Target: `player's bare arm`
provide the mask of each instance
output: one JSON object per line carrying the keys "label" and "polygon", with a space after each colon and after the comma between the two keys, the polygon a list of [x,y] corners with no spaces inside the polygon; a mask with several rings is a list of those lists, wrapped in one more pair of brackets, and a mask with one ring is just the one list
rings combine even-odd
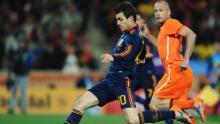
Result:
{"label": "player's bare arm", "polygon": [[150,47],[149,45],[144,46],[146,47],[146,53],[145,58],[152,58],[153,57],[153,53],[151,52]]}
{"label": "player's bare arm", "polygon": [[184,69],[182,70],[186,69],[189,64],[189,60],[193,50],[195,42],[196,36],[196,35],[192,30],[185,26],[179,31],[179,35],[182,35],[180,36],[186,37],[186,49],[183,62],[180,64],[181,69]]}
{"label": "player's bare arm", "polygon": [[147,25],[144,26],[144,31],[143,31],[146,39],[148,39],[156,48],[157,46],[157,38],[151,34],[151,33]]}

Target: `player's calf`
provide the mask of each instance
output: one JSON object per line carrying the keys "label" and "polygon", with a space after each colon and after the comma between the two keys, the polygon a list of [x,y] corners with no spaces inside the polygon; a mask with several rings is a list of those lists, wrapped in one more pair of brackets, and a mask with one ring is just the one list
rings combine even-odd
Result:
{"label": "player's calf", "polygon": [[91,91],[86,91],[81,97],[77,99],[75,103],[74,102],[73,110],[64,122],[64,124],[78,124],[80,121],[83,115],[84,111],[85,111],[89,108],[98,104],[99,101],[98,101],[97,97],[90,92]]}
{"label": "player's calf", "polygon": [[83,115],[84,114],[79,111],[74,109],[73,110],[66,120],[65,119],[64,124],[78,124],[80,121]]}
{"label": "player's calf", "polygon": [[143,112],[141,112],[140,111],[139,116],[141,124],[147,123],[151,122],[152,123],[156,122],[170,119],[174,119],[176,118],[175,113],[175,111],[168,111],[170,110],[161,111],[147,110]]}

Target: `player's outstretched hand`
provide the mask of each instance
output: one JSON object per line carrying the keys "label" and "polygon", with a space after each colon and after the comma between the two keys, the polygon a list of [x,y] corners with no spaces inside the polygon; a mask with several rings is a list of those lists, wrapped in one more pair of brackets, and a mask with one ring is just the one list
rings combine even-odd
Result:
{"label": "player's outstretched hand", "polygon": [[110,54],[106,54],[108,53],[101,55],[101,58],[103,63],[107,63],[111,61],[114,61],[114,59],[112,55]]}

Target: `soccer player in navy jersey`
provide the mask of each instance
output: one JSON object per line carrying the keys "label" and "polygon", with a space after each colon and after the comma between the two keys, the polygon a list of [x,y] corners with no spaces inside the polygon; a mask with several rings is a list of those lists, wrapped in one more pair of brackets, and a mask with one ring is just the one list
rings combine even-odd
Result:
{"label": "soccer player in navy jersey", "polygon": [[143,55],[145,55],[145,45],[143,41],[143,36],[140,35],[140,30],[136,23],[136,15],[137,13],[135,7],[129,2],[122,2],[116,7],[115,12],[116,21],[118,26],[123,33],[119,39],[112,52],[112,54],[103,54],[101,57],[103,63],[111,62],[107,76],[101,82],[84,93],[81,97],[77,99],[73,106],[73,110],[64,122],[64,124],[77,124],[79,123],[84,112],[89,108],[96,106],[104,106],[105,104],[114,100],[118,100],[121,106],[123,114],[128,124],[138,124],[148,122],[153,122],[160,121],[166,119],[178,119],[181,121],[190,122],[189,117],[178,108],[174,106],[171,111],[148,111],[137,113],[135,106],[133,96],[134,98],[134,76],[133,78],[135,62],[137,62],[143,59]]}
{"label": "soccer player in navy jersey", "polygon": [[[157,81],[154,68],[155,68],[153,62],[152,57],[153,59],[153,44],[145,38],[144,37],[144,41],[146,46],[146,55],[144,56],[145,60],[145,62],[136,64],[135,69],[135,75],[134,73],[135,81],[135,89],[139,90],[137,89],[143,88],[143,89],[145,93],[146,98],[144,99],[138,96],[136,96],[136,101],[144,105],[145,110],[149,110],[149,105],[151,98],[153,94],[154,88],[156,85]],[[136,22],[140,28],[142,30],[140,31],[148,30],[147,24],[146,23],[144,17],[145,16],[140,13],[138,15],[137,13],[137,18]],[[146,27],[147,29],[145,29]]]}

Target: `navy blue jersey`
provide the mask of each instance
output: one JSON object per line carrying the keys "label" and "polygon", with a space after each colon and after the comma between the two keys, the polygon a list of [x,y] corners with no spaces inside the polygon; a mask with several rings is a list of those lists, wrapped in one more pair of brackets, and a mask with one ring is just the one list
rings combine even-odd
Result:
{"label": "navy blue jersey", "polygon": [[140,35],[140,30],[136,25],[134,33],[133,31],[133,33],[128,32],[123,34],[119,39],[113,50],[113,54],[114,60],[111,64],[109,68],[109,72],[105,78],[105,79],[101,81],[102,82],[98,84],[89,90],[91,92],[98,98],[99,102],[99,106],[102,106],[109,102],[113,100],[118,99],[119,102],[121,106],[121,108],[131,108],[135,107],[134,101],[133,96],[134,98],[134,79],[133,75],[135,63],[135,59],[139,59],[144,58],[146,49],[145,51],[144,37]]}
{"label": "navy blue jersey", "polygon": [[[143,64],[137,64],[135,68],[135,73],[142,74],[147,74],[145,73],[150,74],[154,73],[154,65],[152,59],[153,58],[145,58],[145,63]],[[148,40],[144,38],[144,45],[145,43],[148,47],[147,48],[150,53],[152,53],[153,47],[153,46],[150,42],[149,40],[148,42]]]}
{"label": "navy blue jersey", "polygon": [[135,61],[136,59],[141,57],[143,52],[145,51],[144,38],[141,33],[140,29],[136,25],[135,30],[132,34],[128,32],[125,32],[119,39],[112,52],[114,59],[109,68],[109,72],[111,73],[118,72],[124,72],[133,73],[134,71]]}

